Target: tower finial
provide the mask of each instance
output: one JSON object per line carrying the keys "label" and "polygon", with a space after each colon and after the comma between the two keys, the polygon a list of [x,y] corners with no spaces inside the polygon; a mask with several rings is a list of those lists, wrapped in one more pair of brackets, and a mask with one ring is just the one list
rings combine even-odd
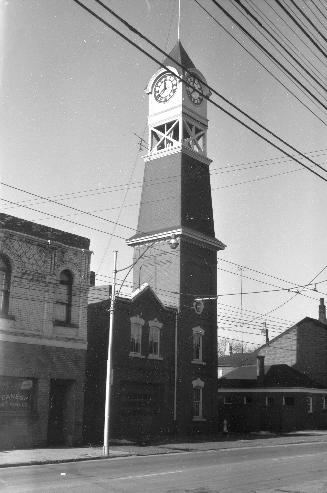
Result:
{"label": "tower finial", "polygon": [[181,13],[181,0],[178,0],[178,29],[177,36],[179,42],[180,40],[180,29]]}

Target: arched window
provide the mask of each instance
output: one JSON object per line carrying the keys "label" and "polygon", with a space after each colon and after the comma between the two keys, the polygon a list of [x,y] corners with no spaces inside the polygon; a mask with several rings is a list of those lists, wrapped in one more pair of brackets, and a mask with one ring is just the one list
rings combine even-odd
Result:
{"label": "arched window", "polygon": [[138,315],[130,318],[131,325],[130,346],[130,351],[129,355],[132,356],[141,356],[142,352],[142,328],[144,325],[145,321]]}
{"label": "arched window", "polygon": [[11,275],[11,267],[9,262],[6,257],[0,255],[0,314],[8,314],[9,306],[10,283]]}
{"label": "arched window", "polygon": [[73,276],[69,270],[65,270],[60,273],[59,282],[56,292],[55,313],[55,320],[61,322],[70,324],[71,322],[72,292],[73,280]]}
{"label": "arched window", "polygon": [[204,330],[200,327],[196,327],[192,329],[193,335],[193,361],[200,362],[204,361],[203,360],[203,342]]}
{"label": "arched window", "polygon": [[163,324],[156,319],[149,321],[149,358],[160,358],[161,349],[160,346],[161,339],[160,334]]}
{"label": "arched window", "polygon": [[203,393],[204,383],[201,379],[197,379],[192,381],[193,391],[193,420],[202,420],[203,418]]}

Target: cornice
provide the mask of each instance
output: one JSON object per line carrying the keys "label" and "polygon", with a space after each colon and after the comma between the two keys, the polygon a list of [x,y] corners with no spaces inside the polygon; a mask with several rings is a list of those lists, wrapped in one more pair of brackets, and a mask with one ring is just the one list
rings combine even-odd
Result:
{"label": "cornice", "polygon": [[198,246],[216,251],[225,249],[226,245],[225,245],[219,240],[215,238],[193,230],[188,228],[182,227],[178,228],[154,233],[150,233],[134,238],[127,240],[127,245],[131,246],[135,246],[152,242],[168,240],[174,235],[177,237],[184,239]]}
{"label": "cornice", "polygon": [[207,157],[206,156],[194,151],[185,145],[179,144],[181,145],[174,146],[168,149],[164,149],[161,151],[143,156],[144,161],[147,162],[167,156],[172,155],[183,152],[185,154],[191,157],[208,166],[212,163],[212,160]]}

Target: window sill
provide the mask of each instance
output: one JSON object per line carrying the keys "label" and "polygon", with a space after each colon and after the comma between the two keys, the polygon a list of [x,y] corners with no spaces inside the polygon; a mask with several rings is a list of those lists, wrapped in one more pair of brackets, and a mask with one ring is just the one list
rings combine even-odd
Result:
{"label": "window sill", "polygon": [[204,366],[206,365],[206,362],[205,362],[201,360],[192,360],[191,362],[192,364],[196,364]]}
{"label": "window sill", "polygon": [[135,353],[131,352],[129,353],[129,357],[136,358],[144,359],[145,357],[145,356],[139,353]]}
{"label": "window sill", "polygon": [[205,418],[197,417],[193,417],[192,420],[194,422],[206,422],[206,419]]}
{"label": "window sill", "polygon": [[54,320],[53,324],[54,326],[65,327],[70,328],[77,329],[79,328],[78,324],[74,324],[70,323],[64,321]]}
{"label": "window sill", "polygon": [[79,329],[78,325],[69,324],[63,323],[58,322],[60,321],[54,321],[53,324],[53,337],[74,339],[78,338],[79,334]]}
{"label": "window sill", "polygon": [[152,354],[149,354],[148,357],[148,359],[157,360],[161,360],[159,361],[163,360],[163,357]]}

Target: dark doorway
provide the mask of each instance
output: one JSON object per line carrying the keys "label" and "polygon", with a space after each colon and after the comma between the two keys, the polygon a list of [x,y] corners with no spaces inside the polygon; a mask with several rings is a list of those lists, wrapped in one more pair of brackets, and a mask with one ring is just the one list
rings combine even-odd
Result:
{"label": "dark doorway", "polygon": [[48,445],[53,445],[57,446],[66,444],[67,440],[67,402],[68,392],[71,385],[71,382],[67,380],[53,379],[50,382],[49,408],[48,429]]}

